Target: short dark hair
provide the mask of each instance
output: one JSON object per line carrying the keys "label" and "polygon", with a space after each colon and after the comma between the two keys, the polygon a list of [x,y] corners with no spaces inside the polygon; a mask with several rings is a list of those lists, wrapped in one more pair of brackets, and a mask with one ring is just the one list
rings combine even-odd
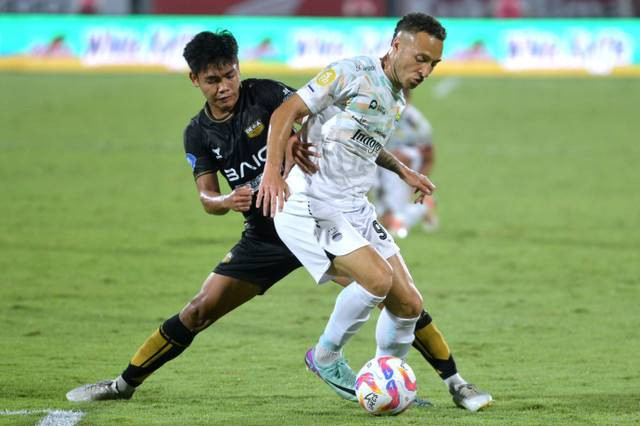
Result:
{"label": "short dark hair", "polygon": [[216,32],[204,31],[196,34],[192,40],[187,43],[183,51],[183,55],[191,71],[195,74],[205,70],[212,65],[218,67],[238,62],[238,47],[237,42],[232,33],[226,30],[219,30]]}
{"label": "short dark hair", "polygon": [[422,13],[409,13],[399,20],[395,28],[393,36],[394,39],[400,31],[406,31],[414,34],[420,32],[425,32],[444,42],[446,35],[446,30],[437,19],[429,15]]}

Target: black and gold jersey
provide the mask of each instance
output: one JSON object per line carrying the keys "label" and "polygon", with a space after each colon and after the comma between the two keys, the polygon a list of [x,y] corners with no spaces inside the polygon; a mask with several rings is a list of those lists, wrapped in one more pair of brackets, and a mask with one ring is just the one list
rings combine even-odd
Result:
{"label": "black and gold jersey", "polygon": [[[266,79],[247,79],[242,81],[238,101],[231,116],[225,120],[217,121],[211,118],[204,107],[190,122],[184,132],[184,146],[187,159],[193,170],[194,177],[209,173],[220,173],[232,188],[249,184],[254,190],[254,197],[259,185],[267,155],[267,132],[271,113],[295,90],[279,82]],[[246,233],[258,238],[278,239],[271,219],[262,215],[261,211],[255,208],[255,199],[250,211],[244,213]]]}

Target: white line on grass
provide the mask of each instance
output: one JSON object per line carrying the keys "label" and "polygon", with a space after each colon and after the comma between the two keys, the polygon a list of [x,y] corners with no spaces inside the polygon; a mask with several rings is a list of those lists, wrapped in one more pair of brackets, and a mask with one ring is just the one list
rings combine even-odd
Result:
{"label": "white line on grass", "polygon": [[48,415],[39,422],[37,426],[73,426],[83,417],[84,413],[80,411],[56,410],[51,410]]}
{"label": "white line on grass", "polygon": [[48,413],[41,421],[36,424],[39,426],[73,426],[84,416],[84,412],[72,410],[54,410],[49,409],[45,410],[18,410],[14,411],[6,410],[0,410],[0,415],[29,415],[41,413]]}

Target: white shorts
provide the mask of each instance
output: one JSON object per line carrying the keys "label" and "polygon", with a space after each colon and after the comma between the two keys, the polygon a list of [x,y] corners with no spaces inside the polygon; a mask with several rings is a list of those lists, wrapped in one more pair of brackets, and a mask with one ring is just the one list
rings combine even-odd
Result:
{"label": "white shorts", "polygon": [[326,203],[298,193],[291,196],[284,206],[283,211],[276,214],[274,222],[279,237],[309,272],[318,284],[334,278],[327,273],[333,257],[348,254],[366,245],[371,245],[385,260],[399,252],[399,248],[384,227],[378,223],[374,207],[368,201],[357,211],[344,213],[337,210]]}

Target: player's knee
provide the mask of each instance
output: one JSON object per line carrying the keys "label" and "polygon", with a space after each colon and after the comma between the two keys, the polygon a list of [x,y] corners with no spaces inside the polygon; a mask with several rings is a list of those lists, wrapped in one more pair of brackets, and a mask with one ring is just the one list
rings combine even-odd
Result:
{"label": "player's knee", "polygon": [[386,296],[391,288],[393,280],[393,271],[391,266],[385,262],[372,270],[368,280],[368,290],[373,294],[377,296]]}
{"label": "player's knee", "polygon": [[213,323],[213,317],[214,319],[213,311],[207,302],[206,295],[199,294],[191,300],[180,313],[180,318],[187,328],[193,331],[199,331],[207,327]]}
{"label": "player's knee", "polygon": [[409,318],[413,318],[418,317],[421,315],[423,308],[423,301],[422,297],[420,293],[416,291],[417,292],[412,292],[412,294],[400,303],[398,309],[399,310],[398,315],[402,317]]}

